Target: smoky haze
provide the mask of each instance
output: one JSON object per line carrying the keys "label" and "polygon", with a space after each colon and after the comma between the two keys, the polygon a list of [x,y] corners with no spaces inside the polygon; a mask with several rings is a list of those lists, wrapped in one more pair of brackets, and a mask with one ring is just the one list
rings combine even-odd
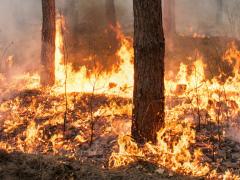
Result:
{"label": "smoky haze", "polygon": [[23,0],[2,0],[0,8],[0,51],[1,56],[6,56],[0,58],[2,59],[9,55],[14,55],[14,63],[19,65],[23,65],[29,68],[34,64],[39,62],[40,37],[41,25],[41,1],[26,0],[22,1]]}
{"label": "smoky haze", "polygon": [[[239,38],[239,32],[240,14],[238,10],[240,7],[240,2],[237,0],[223,0],[222,12],[219,12],[218,6],[219,4],[219,0],[176,0],[176,17],[177,29],[179,33],[185,34],[190,33],[190,28],[192,32],[196,32],[211,36],[227,36],[232,37]],[[217,18],[222,14],[222,22],[220,23],[217,22]]]}
{"label": "smoky haze", "polygon": [[[39,67],[40,58],[41,36],[41,23],[42,19],[41,6],[41,0],[1,0],[0,13],[0,51],[1,59],[13,54],[15,64],[20,65],[24,65],[24,69],[29,70]],[[233,37],[239,37],[239,26],[240,20],[238,10],[240,7],[240,2],[233,0],[224,1],[223,6],[223,20],[222,24],[216,24],[217,12],[217,4],[218,0],[176,0],[176,16],[177,32],[181,34],[191,35],[192,32],[196,32],[209,35],[209,36],[226,35]],[[56,0],[57,8],[62,10],[66,16],[67,23],[78,28],[78,33],[81,34],[87,24],[92,24],[93,31],[97,32],[98,28],[102,29],[106,26],[105,5],[105,0]],[[133,35],[133,10],[132,0],[115,0],[117,18],[126,34]],[[68,46],[73,46],[74,43],[70,41]],[[77,40],[81,42],[81,38]],[[97,36],[93,38],[98,38]]]}
{"label": "smoky haze", "polygon": [[[14,57],[14,64],[20,69],[24,71],[36,71],[39,66],[40,62],[41,40],[41,27],[42,17],[41,0],[2,0],[0,8],[0,53],[1,59],[5,59],[11,55]],[[66,18],[67,22],[65,23],[71,26],[79,26],[79,29],[84,29],[85,24],[91,24],[95,27],[93,29],[97,32],[98,28],[103,28],[104,22],[106,21],[105,12],[105,0],[56,0],[57,11],[62,10]],[[131,26],[133,17],[132,14],[132,4],[131,0],[127,1],[115,0],[117,17],[124,28],[128,29],[128,33],[133,31]],[[68,46],[72,46],[73,43],[70,41]],[[80,35],[81,31],[79,31]]]}

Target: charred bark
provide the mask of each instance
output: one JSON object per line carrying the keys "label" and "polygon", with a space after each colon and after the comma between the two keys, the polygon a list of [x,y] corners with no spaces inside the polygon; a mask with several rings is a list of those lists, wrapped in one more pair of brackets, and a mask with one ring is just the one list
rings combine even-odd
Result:
{"label": "charred bark", "polygon": [[55,0],[42,0],[42,11],[43,15],[42,32],[42,39],[41,60],[41,85],[44,86],[50,86],[54,85],[55,81],[55,37],[56,33],[55,18],[56,14],[55,13]]}
{"label": "charred bark", "polygon": [[162,20],[162,11],[161,0],[134,0],[134,52],[135,56],[134,67],[134,84],[132,128],[132,136],[139,144],[148,141],[156,142],[157,132],[164,126],[164,67],[165,41]]}

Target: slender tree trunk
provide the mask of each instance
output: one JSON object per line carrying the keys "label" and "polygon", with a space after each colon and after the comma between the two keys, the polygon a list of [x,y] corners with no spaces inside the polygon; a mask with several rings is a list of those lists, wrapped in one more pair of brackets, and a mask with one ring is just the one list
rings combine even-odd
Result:
{"label": "slender tree trunk", "polygon": [[43,15],[42,32],[42,40],[41,61],[41,66],[42,64],[41,71],[41,85],[44,86],[50,86],[54,85],[55,81],[55,40],[56,30],[55,15],[56,17],[55,10],[55,0],[42,0],[42,11]]}
{"label": "slender tree trunk", "polygon": [[216,20],[217,18],[217,24],[221,24],[223,20],[223,0],[217,0],[217,15]]}
{"label": "slender tree trunk", "polygon": [[80,23],[79,19],[78,15],[79,17],[78,10],[79,10],[78,7],[79,5],[77,1],[75,0],[68,0],[65,6],[65,12],[68,24],[69,30],[72,35],[73,36],[74,36],[73,40],[70,41],[72,41],[76,40],[77,42],[78,38],[76,38],[79,34],[79,23]]}
{"label": "slender tree trunk", "polygon": [[108,44],[108,48],[109,50],[107,54],[110,55],[115,54],[117,51],[119,47],[119,43],[117,38],[117,34],[116,30],[117,26],[116,12],[114,0],[106,0],[106,15],[107,23],[108,29],[107,27]]}
{"label": "slender tree trunk", "polygon": [[114,0],[106,0],[106,16],[108,24],[109,25],[113,27],[116,27],[117,24],[116,20],[117,22],[116,17],[116,12]]}
{"label": "slender tree trunk", "polygon": [[164,0],[164,14],[163,12],[164,16],[164,20],[165,32],[169,34],[174,35],[176,32],[176,24],[175,15],[176,17],[175,12],[175,0]]}
{"label": "slender tree trunk", "polygon": [[157,132],[164,126],[164,67],[165,41],[162,20],[162,11],[161,0],[133,0],[134,10],[134,51],[135,55],[134,68],[134,80],[133,111],[132,136],[137,142],[142,143],[149,141],[156,142]]}

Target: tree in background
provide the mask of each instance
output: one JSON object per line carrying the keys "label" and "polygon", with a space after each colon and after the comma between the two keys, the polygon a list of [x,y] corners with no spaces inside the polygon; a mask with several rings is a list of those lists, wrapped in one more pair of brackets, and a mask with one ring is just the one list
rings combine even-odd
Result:
{"label": "tree in background", "polygon": [[157,132],[164,126],[164,66],[165,44],[162,19],[162,9],[161,0],[133,0],[134,12],[134,53],[135,57],[134,62],[134,83],[133,106],[132,133],[133,138],[139,143],[143,143],[149,141],[156,142]]}
{"label": "tree in background", "polygon": [[221,24],[223,20],[223,9],[224,11],[223,6],[223,0],[217,0],[217,24]]}
{"label": "tree in background", "polygon": [[167,34],[174,35],[176,32],[176,28],[175,11],[175,0],[164,0],[164,9],[163,7],[164,11],[164,21],[165,31]]}
{"label": "tree in background", "polygon": [[106,0],[106,17],[109,25],[110,25],[114,27],[117,25],[116,14],[116,12],[114,0]]}
{"label": "tree in background", "polygon": [[54,85],[55,81],[55,43],[56,27],[55,16],[56,18],[55,7],[55,0],[42,0],[42,12],[43,16],[42,31],[42,38],[41,59],[41,85],[44,86],[50,86]]}
{"label": "tree in background", "polygon": [[106,16],[108,28],[107,27],[108,39],[109,37],[108,41],[109,43],[108,47],[110,51],[109,50],[109,54],[115,54],[119,46],[119,42],[118,42],[116,30],[117,26],[116,11],[114,0],[107,0],[105,1],[106,9]]}

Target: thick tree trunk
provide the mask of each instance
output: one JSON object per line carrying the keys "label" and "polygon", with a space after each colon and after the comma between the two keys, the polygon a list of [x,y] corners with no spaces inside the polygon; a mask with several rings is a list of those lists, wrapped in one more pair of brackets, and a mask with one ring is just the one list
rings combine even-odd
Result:
{"label": "thick tree trunk", "polygon": [[42,40],[41,61],[41,66],[42,64],[41,71],[41,85],[44,86],[50,86],[54,85],[55,81],[55,37],[56,33],[55,18],[55,0],[42,0],[43,24],[42,22]]}
{"label": "thick tree trunk", "polygon": [[165,32],[171,35],[174,35],[176,32],[176,28],[175,11],[175,0],[164,0],[164,14],[163,12],[164,16],[164,26]]}
{"label": "thick tree trunk", "polygon": [[156,142],[157,133],[164,124],[164,65],[165,43],[162,20],[162,11],[161,0],[134,0],[134,49],[135,56],[134,67],[134,80],[133,111],[132,136],[137,142],[142,143],[149,141]]}

